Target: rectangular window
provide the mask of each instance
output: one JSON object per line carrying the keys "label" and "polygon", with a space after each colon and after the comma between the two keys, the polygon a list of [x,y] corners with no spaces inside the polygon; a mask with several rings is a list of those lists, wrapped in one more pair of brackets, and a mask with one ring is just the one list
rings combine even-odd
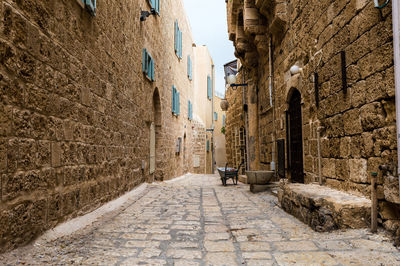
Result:
{"label": "rectangular window", "polygon": [[143,64],[142,62],[143,69],[143,73],[152,81],[156,80],[155,79],[154,70],[154,61],[150,54],[148,53],[147,49],[144,48],[143,51]]}
{"label": "rectangular window", "polygon": [[212,98],[212,84],[210,76],[208,74],[207,79],[207,96],[210,101]]}
{"label": "rectangular window", "polygon": [[210,150],[210,142],[208,139],[206,142],[206,151],[209,152]]}
{"label": "rectangular window", "polygon": [[223,115],[222,120],[222,126],[224,127],[226,124],[226,117],[227,116]]}
{"label": "rectangular window", "polygon": [[154,8],[157,14],[160,14],[160,0],[148,0],[149,4],[150,4],[151,8]]}
{"label": "rectangular window", "polygon": [[188,119],[191,120],[193,119],[193,106],[190,100],[188,102]]}
{"label": "rectangular window", "polygon": [[182,59],[182,32],[180,30],[177,19],[175,22],[174,44],[175,42],[175,52],[179,59]]}
{"label": "rectangular window", "polygon": [[214,112],[214,120],[217,121],[218,119],[218,113],[216,112]]}
{"label": "rectangular window", "polygon": [[172,113],[177,116],[180,114],[180,94],[177,90],[175,86],[172,86]]}
{"label": "rectangular window", "polygon": [[192,80],[192,63],[190,55],[188,55],[187,60],[188,60],[187,73],[189,80]]}
{"label": "rectangular window", "polygon": [[88,10],[91,15],[94,16],[96,15],[96,0],[81,0],[82,2]]}

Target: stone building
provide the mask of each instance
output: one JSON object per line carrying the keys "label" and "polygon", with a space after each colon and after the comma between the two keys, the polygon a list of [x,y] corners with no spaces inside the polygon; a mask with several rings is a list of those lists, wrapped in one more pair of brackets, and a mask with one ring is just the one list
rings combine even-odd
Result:
{"label": "stone building", "polygon": [[[278,176],[299,183],[309,183],[320,182],[326,187],[367,198],[371,196],[371,172],[378,172],[379,221],[388,229],[399,234],[400,202],[397,174],[397,154],[393,49],[392,13],[391,4],[383,8],[375,8],[373,1],[359,0],[317,1],[235,0],[227,0],[229,37],[236,47],[235,54],[242,64],[238,77],[249,85],[243,91],[240,87],[236,90],[228,89],[227,98],[230,105],[227,115],[227,145],[228,161],[237,164],[237,158],[240,154],[237,144],[237,128],[244,128],[248,134],[247,154],[250,170],[275,170]],[[291,202],[291,208],[307,208],[300,204]],[[379,166],[387,166],[387,171],[381,171]]]}
{"label": "stone building", "polygon": [[[78,0],[60,1],[30,0],[26,1],[2,0],[0,4],[0,233],[0,252],[28,242],[44,231],[67,219],[83,214],[120,195],[141,183],[172,178],[193,170],[194,137],[205,145],[204,125],[195,120],[193,114],[195,103],[193,67],[196,61],[191,31],[182,2],[178,0],[98,1],[86,1]],[[154,12],[140,14],[153,8]]]}
{"label": "stone building", "polygon": [[197,120],[202,124],[206,131],[204,135],[206,139],[205,142],[201,140],[199,143],[199,151],[202,150],[203,152],[196,156],[195,160],[204,160],[205,164],[205,169],[194,169],[196,173],[204,173],[209,174],[213,173],[213,168],[214,154],[213,147],[214,143],[213,134],[211,130],[214,126],[213,104],[214,98],[215,76],[215,67],[207,46],[194,46],[194,52],[196,60],[194,72],[195,77],[194,98],[196,101],[196,105],[194,106],[195,118]]}
{"label": "stone building", "polygon": [[223,94],[222,95],[218,92],[215,92],[214,97],[214,139],[215,161],[215,167],[224,167],[227,161],[226,158],[226,151],[225,130],[226,120],[226,116],[225,112],[221,108],[221,101],[225,98]]}

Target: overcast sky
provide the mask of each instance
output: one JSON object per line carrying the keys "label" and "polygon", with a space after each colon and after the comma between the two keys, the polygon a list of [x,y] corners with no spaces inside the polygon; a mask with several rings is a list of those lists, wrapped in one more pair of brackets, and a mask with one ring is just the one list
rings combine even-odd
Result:
{"label": "overcast sky", "polygon": [[221,0],[183,0],[185,8],[191,24],[193,37],[197,45],[207,45],[209,49],[214,62],[216,75],[215,86],[217,91],[223,93],[225,89],[224,72],[223,65],[235,59],[234,52],[233,43],[228,40],[226,6],[225,1]]}

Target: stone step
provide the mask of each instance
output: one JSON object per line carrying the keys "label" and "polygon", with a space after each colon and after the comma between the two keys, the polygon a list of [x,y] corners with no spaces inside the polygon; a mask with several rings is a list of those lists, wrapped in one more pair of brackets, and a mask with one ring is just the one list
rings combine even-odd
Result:
{"label": "stone step", "polygon": [[248,184],[247,177],[246,175],[239,175],[239,181],[244,184]]}
{"label": "stone step", "polygon": [[314,184],[282,184],[278,192],[278,198],[282,208],[287,212],[291,214],[310,226],[316,231],[322,232],[348,228],[356,229],[369,227],[370,223],[371,209],[371,200],[329,188],[325,186],[321,186]]}
{"label": "stone step", "polygon": [[254,184],[250,184],[250,190],[252,193],[256,193],[260,192],[269,191],[273,193],[274,192],[272,191],[276,189],[278,185],[276,183],[272,183],[270,184],[264,185]]}

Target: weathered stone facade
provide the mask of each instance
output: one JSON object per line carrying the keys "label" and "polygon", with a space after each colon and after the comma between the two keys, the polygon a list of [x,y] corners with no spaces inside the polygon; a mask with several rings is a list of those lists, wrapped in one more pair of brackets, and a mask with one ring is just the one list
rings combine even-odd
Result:
{"label": "weathered stone facade", "polygon": [[[271,162],[279,163],[277,140],[284,141],[284,177],[300,182],[310,183],[319,181],[319,169],[322,173],[322,181],[326,186],[370,198],[370,172],[378,172],[378,197],[380,204],[379,214],[383,225],[394,219],[398,226],[400,215],[393,215],[399,208],[398,183],[394,170],[397,166],[395,103],[391,6],[381,9],[374,8],[373,1],[359,0],[321,1],[227,0],[229,36],[236,46],[236,56],[241,60],[249,87],[247,98],[249,102],[249,151],[250,166],[254,169],[269,169]],[[235,107],[228,110],[227,128],[240,121]],[[379,170],[379,165],[389,165],[389,171],[385,172]],[[227,150],[234,141],[227,133]],[[300,70],[291,74],[290,68],[296,64]],[[300,120],[292,121],[296,114],[297,105]],[[241,101],[241,96],[234,91],[236,101]],[[320,134],[320,155],[318,151],[318,134]],[[392,230],[400,234],[397,226],[393,226]],[[268,84],[272,78],[272,87]],[[295,123],[301,123],[296,129]],[[321,169],[318,164],[321,157]]]}
{"label": "weathered stone facade", "polygon": [[[226,115],[226,125],[225,130],[227,162],[229,163],[231,167],[238,167],[243,161],[245,165],[242,169],[246,169],[247,164],[246,141],[247,143],[246,130],[247,113],[244,110],[247,99],[247,87],[242,87],[235,90],[230,89],[226,91],[225,97],[229,104],[228,112],[227,110]],[[238,76],[238,80],[242,80],[242,76],[240,73]]]}
{"label": "weathered stone facade", "polygon": [[214,93],[214,102],[213,100],[214,107],[214,111],[216,114],[216,119],[214,122],[214,139],[215,161],[215,166],[218,167],[224,167],[226,164],[226,147],[225,134],[221,131],[223,130],[221,129],[225,127],[226,117],[226,113],[221,108],[221,102],[224,98],[222,94],[217,96],[218,93]]}
{"label": "weathered stone facade", "polygon": [[[80,0],[56,1],[34,0],[1,0],[0,7],[0,199],[0,252],[28,242],[44,231],[67,219],[87,212],[146,181],[169,179],[193,170],[192,145],[194,129],[204,133],[202,127],[195,127],[188,118],[188,100],[194,102],[193,87],[194,80],[189,79],[187,73],[187,56],[194,57],[191,30],[180,0],[161,0],[160,14],[148,17],[146,21],[140,22],[140,10],[150,10],[149,1],[98,1],[96,17],[91,16]],[[154,83],[142,71],[143,48],[149,52],[154,60],[155,70]],[[149,174],[150,148],[150,126],[155,125],[156,166],[154,174]],[[176,20],[183,34],[182,59],[177,58],[174,48],[174,24]],[[180,115],[176,116],[171,113],[171,88],[174,84],[180,93]],[[179,151],[176,147],[179,138],[182,143]]]}

